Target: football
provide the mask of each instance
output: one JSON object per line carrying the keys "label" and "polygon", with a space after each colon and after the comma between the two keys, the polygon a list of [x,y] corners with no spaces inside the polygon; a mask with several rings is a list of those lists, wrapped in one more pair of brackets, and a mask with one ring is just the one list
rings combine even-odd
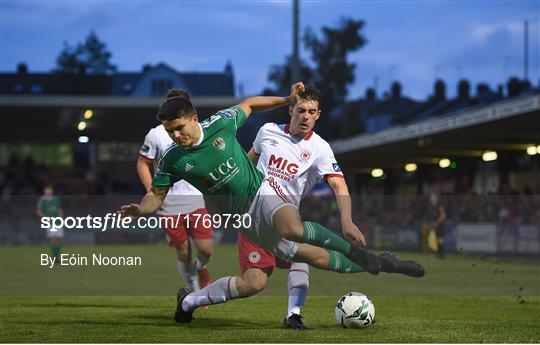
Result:
{"label": "football", "polygon": [[350,328],[363,328],[367,327],[375,321],[375,310],[373,302],[368,297],[361,293],[357,292],[351,292],[346,294],[339,299],[336,304],[335,313],[336,320],[341,327]]}

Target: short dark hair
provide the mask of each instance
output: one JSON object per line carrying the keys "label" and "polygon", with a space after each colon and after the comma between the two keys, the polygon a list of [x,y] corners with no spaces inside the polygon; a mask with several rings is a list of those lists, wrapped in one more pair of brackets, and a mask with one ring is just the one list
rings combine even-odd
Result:
{"label": "short dark hair", "polygon": [[166,99],[168,99],[176,97],[182,97],[188,99],[186,100],[190,100],[190,96],[189,96],[188,92],[182,89],[171,89],[167,91]]}
{"label": "short dark hair", "polygon": [[320,92],[315,86],[310,84],[306,84],[304,88],[304,91],[300,91],[298,94],[298,100],[315,101],[319,104],[319,109],[320,107]]}
{"label": "short dark hair", "polygon": [[156,118],[160,121],[167,120],[173,120],[178,118],[192,116],[196,115],[196,110],[191,102],[189,94],[185,90],[179,89],[172,89],[167,92],[165,101],[160,105]]}

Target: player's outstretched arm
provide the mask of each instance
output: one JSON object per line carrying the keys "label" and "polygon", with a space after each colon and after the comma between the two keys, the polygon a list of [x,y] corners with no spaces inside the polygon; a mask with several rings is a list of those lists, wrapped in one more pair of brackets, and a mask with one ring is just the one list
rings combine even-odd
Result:
{"label": "player's outstretched arm", "polygon": [[156,211],[162,204],[167,194],[168,189],[160,189],[152,187],[146,194],[143,198],[140,204],[135,204],[123,205],[118,212],[121,216],[126,217],[130,217],[134,218],[139,217],[143,215],[150,214]]}
{"label": "player's outstretched arm", "polygon": [[332,176],[327,179],[327,181],[334,192],[341,217],[342,231],[345,238],[350,242],[357,245],[366,245],[365,237],[355,224],[353,223],[351,213],[351,200],[347,185],[343,177]]}
{"label": "player's outstretched arm", "polygon": [[150,190],[152,186],[152,177],[151,166],[152,164],[150,160],[140,155],[139,155],[136,166],[137,168],[137,172],[138,176],[146,191]]}
{"label": "player's outstretched arm", "polygon": [[257,96],[248,98],[242,102],[238,105],[245,113],[247,118],[253,112],[270,110],[277,107],[294,103],[298,96],[298,92],[304,90],[304,84],[301,82],[297,82],[291,86],[291,91],[290,95],[286,97],[266,96]]}

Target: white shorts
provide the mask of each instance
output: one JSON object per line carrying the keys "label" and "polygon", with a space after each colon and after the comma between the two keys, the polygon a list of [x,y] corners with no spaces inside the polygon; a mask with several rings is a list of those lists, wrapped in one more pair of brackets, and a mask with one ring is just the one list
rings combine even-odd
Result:
{"label": "white shorts", "polygon": [[275,179],[268,177],[262,183],[254,199],[248,212],[251,217],[252,223],[251,228],[241,230],[243,235],[257,245],[269,251],[278,257],[284,260],[292,260],[298,249],[298,243],[283,238],[274,226],[272,219],[275,213],[281,208],[285,206],[292,206],[297,208],[283,191],[283,189]]}
{"label": "white shorts", "polygon": [[46,233],[46,237],[50,239],[53,238],[63,238],[64,236],[64,231],[62,227],[58,228],[50,227],[52,228],[47,229]]}

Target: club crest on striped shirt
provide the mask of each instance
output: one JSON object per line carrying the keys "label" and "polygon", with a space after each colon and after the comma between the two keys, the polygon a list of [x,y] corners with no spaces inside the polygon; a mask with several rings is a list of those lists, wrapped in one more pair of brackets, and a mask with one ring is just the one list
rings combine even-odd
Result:
{"label": "club crest on striped shirt", "polygon": [[226,145],[223,139],[224,138],[219,137],[215,139],[212,144],[216,149],[223,151],[225,150]]}
{"label": "club crest on striped shirt", "polygon": [[303,150],[300,155],[300,159],[304,162],[306,162],[310,159],[311,155],[311,152],[308,150]]}
{"label": "club crest on striped shirt", "polygon": [[261,257],[261,256],[258,252],[254,251],[249,254],[249,261],[252,263],[258,263],[260,261]]}

